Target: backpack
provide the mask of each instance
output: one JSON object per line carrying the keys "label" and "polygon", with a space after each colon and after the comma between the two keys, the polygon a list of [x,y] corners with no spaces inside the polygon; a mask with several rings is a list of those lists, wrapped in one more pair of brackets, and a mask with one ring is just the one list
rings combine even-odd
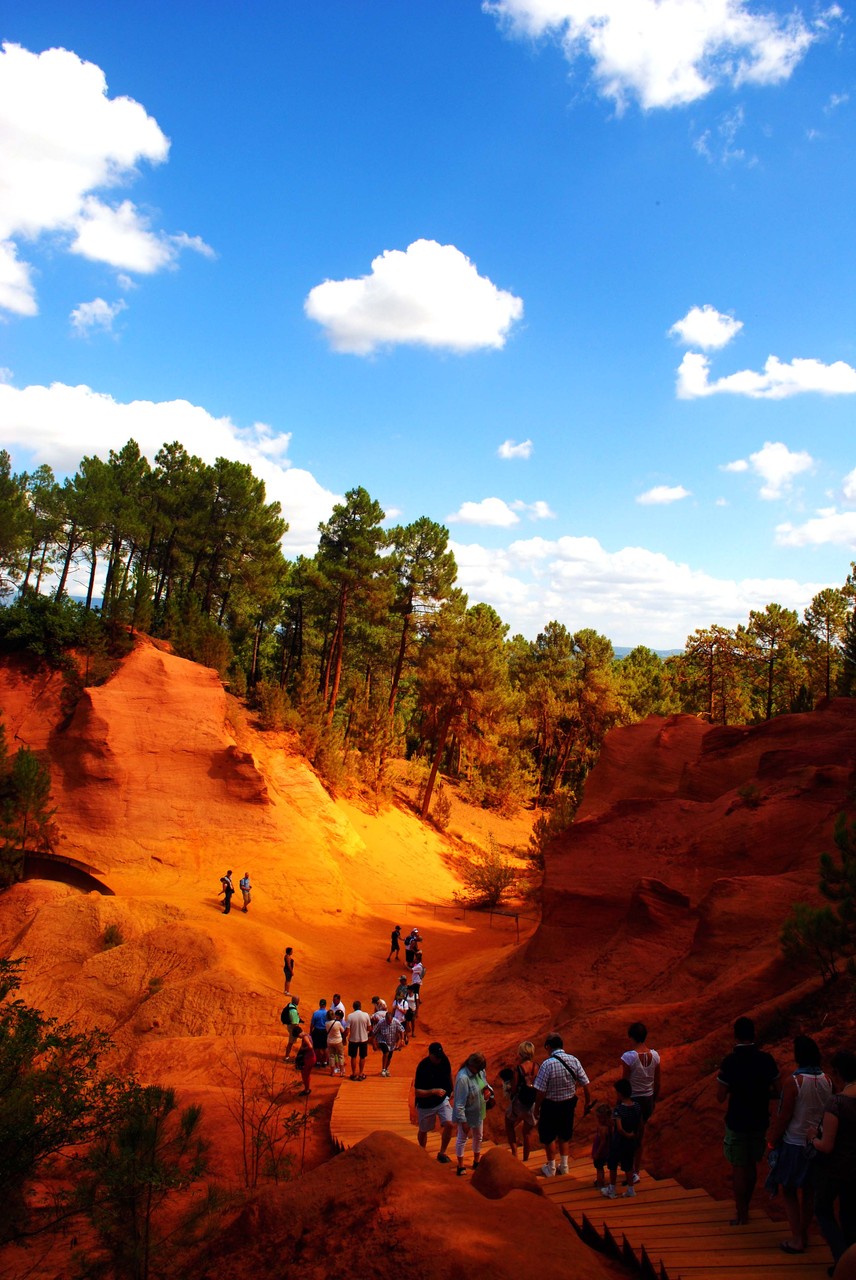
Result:
{"label": "backpack", "polygon": [[280,1020],[283,1025],[287,1025],[290,1020],[288,1015],[288,1011],[291,1005],[286,1005],[282,1010],[280,1016]]}

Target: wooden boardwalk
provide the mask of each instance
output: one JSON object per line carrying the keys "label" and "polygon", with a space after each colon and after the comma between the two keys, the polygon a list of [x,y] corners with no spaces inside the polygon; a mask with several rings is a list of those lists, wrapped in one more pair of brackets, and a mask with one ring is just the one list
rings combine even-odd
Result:
{"label": "wooden boardwalk", "polygon": [[[701,1189],[688,1190],[671,1178],[656,1180],[644,1174],[634,1198],[605,1199],[593,1185],[593,1170],[587,1150],[577,1147],[567,1176],[538,1180],[546,1196],[565,1213],[583,1239],[619,1259],[648,1280],[826,1280],[830,1254],[823,1242],[814,1243],[804,1255],[784,1255],[777,1244],[788,1233],[786,1224],[769,1220],[758,1207],[755,1219],[742,1229],[727,1225],[734,1208],[730,1201],[716,1201]],[[413,1070],[409,1062],[401,1077],[373,1075],[358,1083],[343,1078],[331,1115],[331,1134],[338,1150],[345,1150],[377,1130],[393,1132],[415,1144],[417,1128],[410,1122],[408,1100]],[[439,1148],[439,1132],[428,1136],[428,1151],[432,1156]],[[540,1153],[529,1162],[534,1175],[541,1164]],[[453,1165],[444,1167],[454,1177]]]}

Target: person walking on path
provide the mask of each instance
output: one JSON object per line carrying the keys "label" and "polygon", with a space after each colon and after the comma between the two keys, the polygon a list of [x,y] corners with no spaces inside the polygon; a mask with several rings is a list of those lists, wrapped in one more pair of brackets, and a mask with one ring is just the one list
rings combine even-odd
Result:
{"label": "person walking on path", "polygon": [[391,1073],[391,1063],[393,1054],[401,1042],[405,1039],[404,1034],[403,1023],[396,1020],[391,1011],[387,1010],[382,1021],[378,1024],[375,1033],[375,1043],[382,1051],[382,1059],[381,1076],[389,1077]]}
{"label": "person walking on path", "polygon": [[526,1041],[519,1044],[515,1068],[508,1068],[508,1105],[505,1115],[505,1128],[512,1156],[517,1156],[517,1127],[522,1123],[523,1161],[528,1161],[531,1150],[531,1143],[536,1124],[533,1108],[537,1096],[533,1081],[536,1073],[534,1059],[535,1051],[533,1042]]}
{"label": "person walking on path", "polygon": [[629,1186],[638,1183],[642,1148],[646,1125],[653,1113],[660,1090],[660,1055],[647,1047],[647,1029],[642,1022],[634,1022],[628,1029],[628,1036],[631,1042],[631,1048],[621,1055],[623,1077],[631,1082],[631,1100],[638,1103],[641,1111],[641,1123],[638,1131],[633,1169],[629,1176]]}
{"label": "person walking on path", "polygon": [[294,1044],[302,1036],[301,1025],[301,1020],[298,1009],[299,1001],[299,996],[292,996],[289,1003],[282,1012],[282,1019],[286,1024],[289,1037],[285,1055],[285,1062],[289,1061]]}
{"label": "person walking on path", "polygon": [[294,975],[295,963],[292,946],[286,946],[283,961],[284,983],[284,988],[285,994],[289,994],[291,982]]}
{"label": "person walking on path", "polygon": [[471,1138],[473,1159],[471,1167],[474,1171],[479,1166],[484,1117],[487,1109],[487,1096],[494,1096],[485,1076],[486,1059],[483,1054],[476,1052],[469,1055],[459,1070],[455,1079],[453,1099],[453,1119],[457,1126],[456,1146],[457,1168],[456,1172],[458,1177],[465,1176],[464,1155],[467,1139]]}
{"label": "person walking on path", "polygon": [[773,1057],[756,1046],[754,1022],[748,1017],[739,1017],[734,1025],[735,1048],[722,1060],[717,1077],[717,1098],[720,1103],[726,1102],[724,1156],[731,1166],[736,1215],[729,1223],[733,1226],[745,1225],[749,1220],[749,1209],[757,1178],[757,1164],[765,1153],[770,1103],[778,1088],[779,1070]]}
{"label": "person walking on path", "polygon": [[[831,1060],[831,1071],[836,1091],[827,1103],[822,1120],[822,1133],[818,1128],[810,1129],[807,1136],[818,1155],[814,1162],[815,1214],[818,1224],[831,1250],[836,1264],[849,1247],[856,1244],[856,1053],[843,1050],[835,1053]],[[836,1199],[838,1203],[838,1219],[835,1215]]]}
{"label": "person walking on path", "polygon": [[574,1114],[577,1101],[577,1085],[582,1086],[585,1099],[585,1114],[591,1109],[590,1082],[579,1060],[564,1051],[562,1037],[554,1033],[546,1038],[544,1047],[549,1056],[542,1062],[534,1082],[536,1097],[533,1109],[538,1126],[539,1138],[545,1149],[546,1160],[540,1171],[545,1178],[568,1173],[568,1149],[573,1136]]}
{"label": "person walking on path", "polygon": [[322,998],[319,1002],[319,1008],[313,1012],[310,1021],[310,1033],[318,1065],[322,1067],[327,1067],[327,1000]]}
{"label": "person walking on path", "polygon": [[341,1015],[330,1009],[327,1013],[327,1042],[328,1058],[331,1071],[331,1075],[344,1075],[344,1029]]}
{"label": "person walking on path", "polygon": [[601,1187],[601,1194],[610,1199],[616,1199],[617,1172],[619,1167],[624,1171],[627,1188],[622,1195],[635,1198],[636,1193],[632,1178],[637,1141],[642,1114],[640,1105],[632,1099],[630,1081],[623,1077],[614,1082],[615,1102],[612,1114],[612,1128],[607,1165],[610,1176],[609,1184]]}
{"label": "person walking on path", "polygon": [[387,957],[388,964],[394,955],[397,961],[399,959],[400,951],[400,940],[402,929],[401,925],[396,924],[391,932],[391,942],[390,951]]}
{"label": "person walking on path", "polygon": [[[347,1017],[346,1024],[348,1043],[348,1054],[351,1068],[350,1075],[351,1080],[366,1080],[365,1069],[369,1036],[371,1028],[371,1020],[368,1014],[363,1011],[359,1000],[354,1000],[352,1013]],[[357,1061],[359,1057],[359,1074],[357,1074]]]}
{"label": "person walking on path", "polygon": [[825,1107],[833,1092],[832,1082],[821,1069],[821,1053],[815,1041],[808,1036],[798,1035],[794,1041],[795,1071],[784,1079],[778,1115],[774,1119],[769,1133],[767,1146],[770,1171],[764,1187],[773,1195],[781,1188],[791,1236],[779,1243],[782,1251],[789,1254],[803,1253],[808,1246],[809,1227],[813,1216],[813,1194],[807,1136],[810,1129],[813,1133],[821,1121]]}
{"label": "person walking on path", "polygon": [[446,1153],[453,1131],[453,1115],[450,1099],[454,1088],[449,1060],[439,1042],[431,1042],[428,1047],[428,1056],[422,1059],[416,1069],[414,1081],[415,1099],[418,1118],[418,1144],[424,1150],[427,1146],[428,1133],[433,1131],[438,1121],[441,1129],[440,1150],[436,1159],[442,1164],[448,1164],[452,1161]]}
{"label": "person walking on path", "polygon": [[308,1031],[304,1030],[301,1033],[301,1044],[296,1056],[295,1064],[300,1071],[304,1088],[300,1091],[299,1096],[308,1096],[311,1092],[311,1072],[316,1063],[316,1055],[311,1037]]}
{"label": "person walking on path", "polygon": [[230,868],[221,879],[221,887],[220,896],[224,897],[224,903],[223,914],[229,914],[231,907],[231,899],[234,893],[234,886],[232,880],[232,871]]}
{"label": "person walking on path", "polygon": [[251,891],[252,887],[249,872],[245,871],[244,876],[240,879],[239,884],[242,893],[243,901],[243,905],[242,909],[243,913],[247,913],[251,902]]}

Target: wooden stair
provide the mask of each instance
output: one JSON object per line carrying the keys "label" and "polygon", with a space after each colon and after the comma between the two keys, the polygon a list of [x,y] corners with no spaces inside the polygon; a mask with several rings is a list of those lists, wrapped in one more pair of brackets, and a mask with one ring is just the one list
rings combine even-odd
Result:
{"label": "wooden stair", "polygon": [[[569,1163],[569,1175],[538,1180],[547,1198],[563,1211],[583,1239],[622,1261],[648,1280],[826,1280],[830,1256],[825,1244],[816,1242],[802,1255],[787,1255],[777,1247],[788,1227],[760,1215],[742,1228],[728,1226],[734,1208],[730,1201],[717,1201],[700,1189],[685,1189],[673,1178],[656,1180],[644,1173],[634,1198],[605,1199],[593,1184],[594,1172],[587,1149],[576,1147]],[[362,1082],[343,1078],[332,1110],[331,1133],[338,1151],[344,1151],[377,1130],[394,1133],[416,1143],[417,1129],[410,1121],[409,1104],[412,1069],[408,1062],[406,1075],[385,1077],[373,1074]],[[427,1152],[433,1156],[439,1149],[439,1130],[428,1135]],[[541,1165],[540,1152],[530,1160],[533,1177]]]}

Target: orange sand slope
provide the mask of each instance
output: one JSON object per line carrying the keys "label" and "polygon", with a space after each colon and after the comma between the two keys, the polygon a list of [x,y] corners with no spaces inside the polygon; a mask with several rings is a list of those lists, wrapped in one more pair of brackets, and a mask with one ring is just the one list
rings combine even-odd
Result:
{"label": "orange sand slope", "polygon": [[[74,1015],[109,1028],[131,1066],[175,1082],[200,1081],[211,1072],[212,1044],[228,1035],[255,1037],[256,1047],[281,1047],[282,948],[292,944],[298,961],[293,991],[302,995],[304,1012],[339,989],[347,1001],[386,991],[396,978],[384,961],[392,923],[431,925],[433,950],[426,958],[436,972],[442,945],[455,955],[473,931],[447,910],[436,923],[404,908],[407,902],[450,902],[458,883],[448,864],[449,842],[405,810],[392,805],[376,816],[344,800],[333,801],[304,760],[289,750],[285,736],[256,732],[239,702],[226,695],[215,673],[140,640],[109,684],[85,691],[69,723],[62,723],[59,677],[27,674],[13,662],[0,665],[0,702],[11,747],[24,742],[49,753],[60,838],[57,851],[98,868],[116,898],[81,893],[58,884],[30,881],[0,897],[0,949],[31,957],[24,994],[53,1014]],[[231,867],[235,884],[247,868],[254,884],[251,912],[243,916],[238,892],[228,919],[222,915],[218,877]],[[509,946],[513,934],[482,929],[475,949],[491,954]],[[107,924],[118,925],[125,944],[105,952],[100,941]]]}

